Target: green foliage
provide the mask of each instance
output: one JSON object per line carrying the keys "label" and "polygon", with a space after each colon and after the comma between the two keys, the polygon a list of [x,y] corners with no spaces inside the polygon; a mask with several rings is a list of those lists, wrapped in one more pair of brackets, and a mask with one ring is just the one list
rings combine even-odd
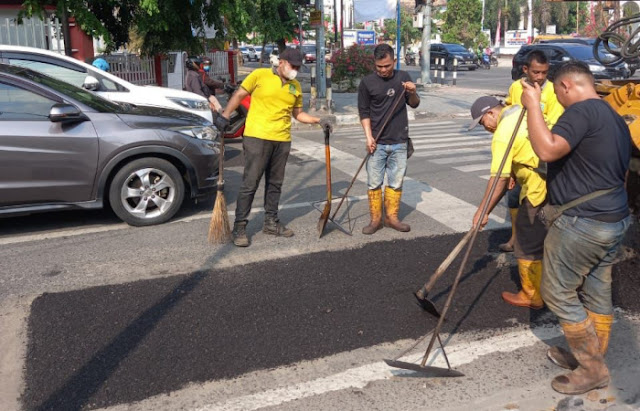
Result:
{"label": "green foliage", "polygon": [[482,5],[479,0],[449,0],[447,4],[447,10],[444,15],[444,24],[442,30],[442,38],[443,42],[461,43],[467,48],[475,44],[481,33],[481,25]]}
{"label": "green foliage", "polygon": [[348,48],[338,50],[332,55],[331,62],[333,64],[332,73],[332,80],[336,82],[349,81],[353,90],[356,79],[360,79],[373,72],[375,67],[373,53],[373,48],[355,44]]}
{"label": "green foliage", "polygon": [[[403,8],[401,11],[401,24],[400,28],[401,32],[401,43],[406,46],[420,39],[421,39],[422,34],[421,30],[413,27],[413,13],[408,10]],[[395,45],[397,33],[397,23],[396,19],[384,19],[384,27],[382,31],[382,35],[384,40],[393,42]]]}

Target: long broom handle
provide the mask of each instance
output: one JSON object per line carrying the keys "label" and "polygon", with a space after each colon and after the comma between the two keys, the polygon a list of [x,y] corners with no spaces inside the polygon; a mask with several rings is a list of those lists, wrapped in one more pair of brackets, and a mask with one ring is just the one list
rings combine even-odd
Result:
{"label": "long broom handle", "polygon": [[425,294],[426,293],[430,292],[436,282],[440,277],[447,269],[465,246],[469,240],[472,234],[472,230],[469,230],[456,246],[446,258],[432,275],[428,281],[423,287],[422,290]]}
{"label": "long broom handle", "polygon": [[[345,193],[342,197],[331,218],[333,220],[336,216],[340,208],[348,194],[359,174],[362,168],[368,159],[371,155],[369,151],[360,164]],[[393,115],[399,103],[406,93],[404,87],[401,92],[397,98],[392,108],[386,118],[384,122],[375,139],[376,143]]]}
{"label": "long broom handle", "polygon": [[[484,202],[483,200],[479,222],[471,231],[472,235],[464,256],[463,260],[457,274],[436,327],[434,331],[420,366],[424,367],[438,335],[447,313],[468,260],[480,227],[480,223],[483,219],[488,209],[489,203],[498,184],[499,178],[495,178],[492,184],[488,196]],[[514,141],[524,117],[526,113],[526,108],[523,108],[518,119],[510,140],[497,172],[495,176],[500,176],[505,165],[509,154],[512,148]]]}

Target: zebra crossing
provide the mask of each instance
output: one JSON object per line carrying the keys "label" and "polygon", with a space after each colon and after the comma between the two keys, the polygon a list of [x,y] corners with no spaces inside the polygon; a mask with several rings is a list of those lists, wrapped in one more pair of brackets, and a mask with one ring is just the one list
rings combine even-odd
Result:
{"label": "zebra crossing", "polygon": [[[413,156],[438,165],[449,166],[457,171],[475,174],[479,177],[488,180],[491,158],[491,139],[492,135],[481,127],[477,127],[473,130],[467,132],[468,121],[445,120],[447,121],[440,121],[410,124],[409,134],[412,140],[415,151]],[[340,130],[337,138],[352,139],[364,139],[363,133],[350,128],[350,130]]]}

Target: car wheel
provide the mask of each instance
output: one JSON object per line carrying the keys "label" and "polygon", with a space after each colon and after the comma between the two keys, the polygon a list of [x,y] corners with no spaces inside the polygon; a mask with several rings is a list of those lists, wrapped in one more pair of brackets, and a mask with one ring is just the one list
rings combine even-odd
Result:
{"label": "car wheel", "polygon": [[469,71],[475,71],[476,69],[476,67],[470,66],[469,69]]}
{"label": "car wheel", "polygon": [[141,158],[128,163],[116,173],[109,187],[109,202],[115,214],[126,223],[133,226],[146,226],[164,223],[174,216],[181,206],[184,198],[185,185],[181,175],[177,168],[167,161],[159,158]]}
{"label": "car wheel", "polygon": [[631,69],[633,70],[630,70],[630,74],[629,77],[631,77],[635,74],[636,70],[635,69]]}
{"label": "car wheel", "polygon": [[450,61],[446,62],[446,63],[445,67],[447,71],[453,71],[453,61]]}

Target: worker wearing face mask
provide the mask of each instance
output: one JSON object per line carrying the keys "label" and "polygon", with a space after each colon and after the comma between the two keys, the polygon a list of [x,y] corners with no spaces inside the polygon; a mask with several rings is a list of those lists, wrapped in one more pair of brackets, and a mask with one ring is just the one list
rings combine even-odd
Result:
{"label": "worker wearing face mask", "polygon": [[212,61],[209,57],[205,56],[202,59],[201,70],[200,72],[202,76],[204,84],[210,89],[212,95],[215,96],[216,92],[216,88],[222,90],[224,87],[224,82],[217,81],[210,77]]}
{"label": "worker wearing face mask", "polygon": [[299,50],[287,48],[280,54],[279,62],[276,67],[256,69],[245,78],[222,113],[215,122],[218,129],[223,130],[228,126],[230,116],[237,108],[245,97],[251,94],[251,106],[246,121],[243,141],[244,161],[243,181],[238,194],[233,235],[235,246],[246,247],[250,244],[246,231],[251,206],[261,178],[265,174],[265,212],[263,232],[273,236],[292,237],[294,232],[279,221],[278,208],[287,160],[291,146],[291,116],[302,123],[317,124],[330,128],[333,120],[329,117],[321,118],[303,112],[303,97],[300,83],[295,79],[302,64],[302,55]]}

